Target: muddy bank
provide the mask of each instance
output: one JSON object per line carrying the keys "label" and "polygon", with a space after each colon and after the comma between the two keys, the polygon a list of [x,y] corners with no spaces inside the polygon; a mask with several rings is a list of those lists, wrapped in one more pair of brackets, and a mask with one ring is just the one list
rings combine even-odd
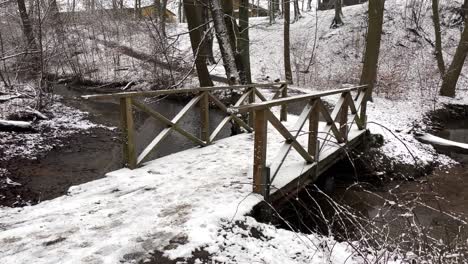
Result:
{"label": "muddy bank", "polygon": [[[23,206],[54,198],[66,194],[69,187],[104,177],[105,173],[121,168],[123,164],[121,146],[121,136],[118,128],[120,124],[120,109],[118,103],[113,101],[101,101],[81,100],[80,95],[89,93],[88,89],[63,85],[54,88],[54,92],[60,95],[60,103],[88,113],[86,117],[91,123],[99,125],[76,130],[71,133],[55,135],[68,127],[43,127],[39,134],[30,134],[35,137],[41,136],[40,147],[45,149],[36,155],[23,156],[21,152],[34,140],[26,141],[21,139],[24,135],[13,134],[20,140],[11,141],[2,147],[18,152],[12,159],[0,159],[0,168],[4,168],[8,171],[3,173],[3,185],[0,180],[0,205],[7,206]],[[145,113],[134,110],[136,135],[137,152],[141,152],[165,126]],[[158,149],[150,155],[149,160],[193,147],[193,143],[176,132],[172,132],[162,143]],[[162,100],[155,99],[145,102],[151,107],[168,118],[174,117],[184,106],[185,97],[174,100],[166,98]],[[199,132],[200,112],[196,106],[178,123],[185,129],[196,136]],[[226,115],[214,109],[210,114],[212,130]],[[232,132],[229,124],[221,132],[218,138],[228,137]]]}
{"label": "muddy bank", "polygon": [[59,139],[60,144],[33,160],[25,158],[17,158],[10,160],[0,162],[0,167],[7,168],[7,177],[20,185],[8,185],[0,189],[0,205],[7,206],[23,206],[38,203],[42,201],[51,199],[65,194],[70,186],[83,183],[103,177],[107,172],[118,169],[121,163],[121,154],[120,139],[116,138],[117,132],[102,128],[97,128],[74,134],[67,138]]}

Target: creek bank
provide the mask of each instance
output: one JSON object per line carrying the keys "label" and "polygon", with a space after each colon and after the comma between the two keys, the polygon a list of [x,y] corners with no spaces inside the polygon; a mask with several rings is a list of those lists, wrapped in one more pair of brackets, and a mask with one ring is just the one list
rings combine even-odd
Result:
{"label": "creek bank", "polygon": [[[468,183],[468,156],[445,151],[439,155],[448,155],[460,163],[449,166],[440,166],[436,159],[429,163],[420,163],[419,167],[404,163],[399,163],[380,150],[385,138],[378,135],[368,135],[368,140],[363,149],[352,154],[352,162],[345,160],[334,166],[319,178],[316,184],[308,186],[293,197],[271,210],[273,218],[267,220],[275,225],[285,229],[309,234],[316,233],[334,237],[339,241],[360,241],[357,250],[373,249],[378,250],[384,249],[401,254],[406,261],[424,262],[436,260],[446,263],[461,263],[468,258],[468,248],[466,244],[468,237],[468,207],[466,207]],[[468,144],[468,106],[460,105],[448,105],[442,109],[427,114],[426,122],[430,132],[444,138]],[[258,213],[254,211],[254,218],[265,223]],[[414,156],[416,165],[418,157]]]}
{"label": "creek bank", "polygon": [[[44,113],[48,116],[48,120],[38,120],[32,123],[38,133],[2,133],[0,149],[9,154],[0,158],[0,206],[24,206],[55,198],[62,195],[66,195],[69,187],[104,177],[106,173],[122,167],[121,138],[119,129],[114,129],[120,126],[120,115],[118,102],[83,100],[79,96],[91,92],[85,87],[79,87],[71,85],[59,85],[53,88],[58,98]],[[145,113],[134,110],[134,114],[137,144],[137,151],[141,152],[165,126]],[[178,97],[164,98],[165,100],[148,100],[147,104],[170,119],[183,108],[190,95]],[[172,133],[149,158],[153,159],[193,147],[193,143],[176,133]],[[198,126],[200,120],[199,111],[196,107],[179,122],[187,131],[195,135],[199,133]],[[216,110],[210,114],[211,124],[213,128],[224,118],[224,114]],[[232,130],[226,127],[219,133],[219,139],[230,135]],[[108,93],[120,90],[116,88],[108,88],[99,91]],[[18,102],[19,110],[25,102]]]}

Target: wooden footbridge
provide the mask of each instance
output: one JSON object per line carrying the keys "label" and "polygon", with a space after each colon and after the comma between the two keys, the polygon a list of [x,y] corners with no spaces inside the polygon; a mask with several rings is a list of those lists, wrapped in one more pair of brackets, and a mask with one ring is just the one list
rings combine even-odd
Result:
{"label": "wooden footbridge", "polygon": [[[253,192],[261,194],[270,201],[279,199],[310,183],[346,154],[346,150],[354,148],[364,139],[366,124],[366,85],[302,95],[288,96],[288,83],[272,83],[270,84],[255,84],[243,85],[135,92],[126,92],[110,94],[88,95],[82,98],[95,100],[114,99],[120,102],[124,149],[125,166],[131,169],[136,168],[146,161],[150,153],[157,150],[163,140],[172,132],[177,132],[201,147],[216,144],[217,137],[222,129],[231,122],[235,122],[247,132],[254,134],[251,144],[253,144],[253,158],[251,167]],[[132,111],[134,107],[148,114],[153,118],[167,125],[137,156],[135,142],[135,129]],[[192,95],[190,101],[171,120],[143,103],[142,98],[169,95]],[[198,104],[201,118],[199,135],[192,134],[181,126],[181,119]],[[294,123],[288,122],[288,104],[302,103],[304,107]],[[226,115],[216,127],[210,127],[210,109],[220,109]],[[324,103],[323,98],[329,96],[339,97],[331,112]],[[238,99],[233,105],[227,106],[222,99],[227,93],[236,94]],[[280,147],[269,149],[268,141],[270,137],[274,140],[281,140]],[[274,132],[282,137],[271,136],[268,129],[269,124],[274,128]],[[267,99],[266,91],[273,91],[271,98]],[[295,156],[292,162],[288,162],[288,156]],[[277,155],[271,155],[275,151]]]}

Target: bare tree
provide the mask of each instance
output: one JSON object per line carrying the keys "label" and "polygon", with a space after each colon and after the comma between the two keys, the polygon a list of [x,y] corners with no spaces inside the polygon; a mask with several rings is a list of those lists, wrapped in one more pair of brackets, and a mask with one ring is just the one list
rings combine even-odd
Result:
{"label": "bare tree", "polygon": [[237,44],[243,67],[245,74],[244,72],[247,84],[252,82],[251,76],[250,63],[250,58],[249,23],[249,4],[248,0],[240,0],[239,15],[239,26],[240,36]]}
{"label": "bare tree", "polygon": [[331,24],[331,28],[336,28],[341,26],[344,25],[344,24],[341,17],[342,11],[342,0],[335,0],[334,7],[335,11],[335,15],[333,20]]}
{"label": "bare tree", "polygon": [[435,37],[435,54],[439,71],[443,80],[445,73],[445,65],[442,50],[441,29],[440,23],[439,8],[439,0],[432,0],[433,21]]}
{"label": "bare tree", "polygon": [[201,86],[213,86],[213,83],[210,77],[208,69],[204,58],[205,52],[204,54],[205,49],[203,48],[204,44],[204,33],[202,25],[203,25],[203,5],[197,0],[184,0],[184,9],[187,19],[188,26],[192,49],[194,54],[196,68],[200,85]]}
{"label": "bare tree", "polygon": [[290,53],[290,2],[289,0],[285,0],[283,1],[284,23],[284,57],[285,77],[287,82],[291,84],[293,83],[292,76],[291,64]]}
{"label": "bare tree", "polygon": [[369,0],[368,21],[368,29],[366,41],[366,46],[364,58],[364,63],[360,80],[360,85],[369,85],[369,89],[367,91],[367,96],[369,100],[372,100],[372,93],[377,77],[378,61],[380,49],[381,38],[383,23],[383,19],[385,0]]}
{"label": "bare tree", "polygon": [[225,22],[224,17],[224,12],[221,5],[220,0],[210,0],[211,6],[211,11],[214,25],[220,49],[227,78],[230,84],[234,84],[239,83],[240,79],[239,73],[236,65],[235,54],[234,54],[229,35]]}
{"label": "bare tree", "polygon": [[456,87],[457,83],[462,69],[468,52],[468,0],[465,0],[462,9],[464,17],[464,28],[457,48],[451,64],[445,73],[443,80],[442,85],[440,93],[443,96],[455,97]]}

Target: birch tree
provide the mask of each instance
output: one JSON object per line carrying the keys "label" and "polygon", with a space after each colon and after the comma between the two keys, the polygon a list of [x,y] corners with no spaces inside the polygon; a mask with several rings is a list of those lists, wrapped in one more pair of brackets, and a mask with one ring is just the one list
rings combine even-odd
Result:
{"label": "birch tree", "polygon": [[219,45],[227,78],[230,84],[235,84],[239,83],[240,79],[238,70],[236,64],[235,57],[226,26],[224,18],[224,12],[221,5],[220,0],[210,0],[211,6],[211,12],[215,29],[216,35]]}

